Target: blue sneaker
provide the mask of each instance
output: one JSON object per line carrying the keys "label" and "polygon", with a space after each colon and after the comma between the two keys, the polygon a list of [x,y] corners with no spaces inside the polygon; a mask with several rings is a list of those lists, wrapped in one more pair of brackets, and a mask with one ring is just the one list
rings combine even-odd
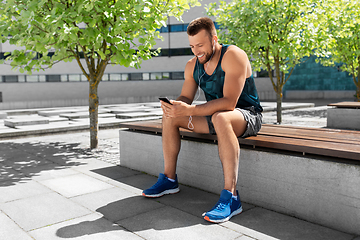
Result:
{"label": "blue sneaker", "polygon": [[239,214],[243,211],[238,191],[236,191],[237,196],[236,197],[229,191],[224,189],[221,193],[219,201],[216,204],[211,210],[203,214],[204,219],[210,222],[219,223],[227,221],[233,216]]}
{"label": "blue sneaker", "polygon": [[156,197],[160,197],[167,194],[174,194],[179,192],[177,177],[177,175],[175,181],[176,182],[171,182],[164,174],[160,173],[158,179],[158,181],[151,187],[150,188],[143,191],[142,195],[146,197],[151,197],[155,198]]}

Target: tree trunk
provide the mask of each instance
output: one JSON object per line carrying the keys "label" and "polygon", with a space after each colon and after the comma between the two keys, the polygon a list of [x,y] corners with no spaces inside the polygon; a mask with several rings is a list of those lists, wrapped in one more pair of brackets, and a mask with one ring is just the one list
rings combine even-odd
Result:
{"label": "tree trunk", "polygon": [[92,84],[90,80],[89,93],[89,108],[90,128],[90,148],[93,149],[98,147],[98,128],[99,130],[98,123],[98,108],[99,102],[98,93],[98,84]]}
{"label": "tree trunk", "polygon": [[277,100],[277,123],[280,124],[281,124],[282,120],[282,94],[281,89],[278,85],[278,90],[276,94]]}

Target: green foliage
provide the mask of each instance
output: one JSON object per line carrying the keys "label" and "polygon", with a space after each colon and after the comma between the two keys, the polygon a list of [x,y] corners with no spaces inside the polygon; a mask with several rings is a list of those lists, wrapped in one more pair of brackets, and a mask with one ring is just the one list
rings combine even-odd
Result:
{"label": "green foliage", "polygon": [[359,15],[360,9],[360,0],[330,0],[323,3],[324,8],[326,9],[324,17],[326,23],[324,26],[323,34],[327,36],[328,41],[326,45],[324,45],[320,60],[321,63],[326,66],[332,66],[341,64],[340,69],[349,73],[353,76],[354,83],[357,87],[357,92],[356,96],[359,102],[360,100],[360,83],[359,79],[360,73],[360,19]]}
{"label": "green foliage", "polygon": [[[291,75],[293,68],[302,61],[304,57],[309,56],[326,40],[323,35],[318,34],[321,25],[318,17],[321,13],[322,9],[314,0],[234,0],[229,3],[221,0],[219,5],[213,3],[208,6],[208,15],[216,17],[216,20],[223,28],[219,35],[220,41],[231,44],[235,44],[245,51],[251,59],[253,70],[266,69],[269,73],[270,78],[277,96],[278,123],[281,123],[281,112],[282,90],[284,85]],[[272,76],[272,70],[275,70],[276,80]]]}
{"label": "green foliage", "polygon": [[[318,10],[311,0],[276,0],[272,1],[264,0],[234,0],[230,3],[221,1],[219,6],[215,3],[208,5],[208,14],[212,16],[216,16],[216,21],[225,28],[220,33],[220,39],[224,42],[237,45],[245,51],[251,58],[254,70],[265,69],[276,69],[277,65],[280,73],[287,73],[306,56],[310,56],[317,45],[321,44],[322,40],[317,38],[316,34],[319,24],[316,20],[315,14]],[[283,84],[285,84],[285,78]]]}
{"label": "green foliage", "polygon": [[[155,39],[159,38],[159,32],[155,30],[166,25],[167,16],[174,16],[179,19],[185,10],[189,9],[190,5],[198,5],[197,0],[171,0],[167,1],[155,0],[61,0],[54,1],[41,0],[5,0],[0,2],[0,25],[1,39],[3,43],[7,41],[21,48],[12,52],[8,59],[13,67],[22,69],[30,73],[34,70],[39,70],[63,60],[70,61],[76,59],[84,73],[90,79],[100,80],[106,65],[110,63],[126,66],[139,67],[142,61],[151,58],[151,50],[155,43]],[[86,68],[78,57],[82,52],[85,56]],[[47,56],[49,52],[55,53],[52,57]]]}

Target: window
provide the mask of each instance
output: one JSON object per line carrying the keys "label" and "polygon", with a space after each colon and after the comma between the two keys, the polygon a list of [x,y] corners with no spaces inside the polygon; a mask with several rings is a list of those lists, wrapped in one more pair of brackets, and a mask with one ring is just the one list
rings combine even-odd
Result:
{"label": "window", "polygon": [[109,80],[112,81],[121,81],[121,74],[109,74]]}
{"label": "window", "polygon": [[159,31],[160,33],[164,33],[169,32],[169,28],[168,27],[164,27],[164,26],[160,28]]}
{"label": "window", "polygon": [[172,75],[172,79],[184,79],[184,72],[172,72],[171,75]]}
{"label": "window", "polygon": [[16,75],[7,75],[3,76],[3,82],[18,82],[18,76]]}
{"label": "window", "polygon": [[129,74],[121,74],[121,80],[124,80],[122,81],[126,80],[125,81],[128,80],[129,80]]}
{"label": "window", "polygon": [[150,80],[150,73],[142,73],[142,80]]}
{"label": "window", "polygon": [[183,32],[184,30],[184,25],[182,24],[178,24],[176,25],[170,25],[170,32]]}
{"label": "window", "polygon": [[103,74],[102,79],[102,81],[109,81],[109,74]]}
{"label": "window", "polygon": [[158,80],[162,79],[162,73],[160,72],[154,72],[156,73],[151,73],[150,76],[151,76],[151,80]]}
{"label": "window", "polygon": [[39,82],[46,82],[46,76],[44,75],[40,75],[38,76]]}
{"label": "window", "polygon": [[163,72],[162,77],[162,79],[170,79],[170,73],[168,72]]}
{"label": "window", "polygon": [[26,82],[26,76],[24,75],[19,75],[18,78],[18,82]]}
{"label": "window", "polygon": [[39,81],[38,78],[40,76],[36,75],[28,75],[30,76],[26,76],[26,82],[38,82]]}
{"label": "window", "polygon": [[73,75],[68,75],[69,82],[76,82],[81,81],[80,76],[80,74],[71,74]]}
{"label": "window", "polygon": [[130,80],[142,80],[142,73],[130,73]]}
{"label": "window", "polygon": [[68,75],[61,75],[61,82],[68,82]]}
{"label": "window", "polygon": [[61,75],[46,75],[46,82],[61,82]]}

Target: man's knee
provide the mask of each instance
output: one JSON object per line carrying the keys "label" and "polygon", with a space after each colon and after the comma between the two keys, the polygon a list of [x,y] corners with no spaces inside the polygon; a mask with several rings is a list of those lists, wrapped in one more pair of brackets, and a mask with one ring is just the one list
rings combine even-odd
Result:
{"label": "man's knee", "polygon": [[218,129],[225,126],[230,123],[229,119],[226,116],[225,112],[217,112],[213,114],[211,120],[216,130],[217,129]]}
{"label": "man's knee", "polygon": [[180,128],[183,124],[183,119],[181,118],[175,118],[177,117],[168,118],[170,117],[166,118],[163,114],[162,121],[163,127],[167,127],[168,126]]}

